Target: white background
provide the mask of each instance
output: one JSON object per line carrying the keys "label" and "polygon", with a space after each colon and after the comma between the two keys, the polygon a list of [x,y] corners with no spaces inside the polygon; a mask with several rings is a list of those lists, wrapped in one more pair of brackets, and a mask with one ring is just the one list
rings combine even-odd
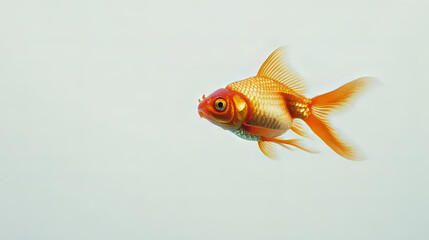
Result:
{"label": "white background", "polygon": [[[0,239],[359,239],[429,239],[428,221],[429,209],[427,144],[429,140],[428,122],[429,6],[427,1],[241,1],[14,1],[2,0],[0,4]],[[289,48],[288,60],[308,83],[310,97],[333,89],[360,76],[375,76],[380,81],[345,111],[332,117],[332,124],[367,156],[364,162],[353,162],[340,158],[316,137],[309,143],[320,150],[321,154],[313,155],[297,150],[278,149],[279,160],[270,160],[260,153],[256,143],[245,141],[199,117],[197,113],[198,98],[232,82],[255,75],[261,64],[272,51],[283,44]],[[288,132],[284,138],[296,137]]]}

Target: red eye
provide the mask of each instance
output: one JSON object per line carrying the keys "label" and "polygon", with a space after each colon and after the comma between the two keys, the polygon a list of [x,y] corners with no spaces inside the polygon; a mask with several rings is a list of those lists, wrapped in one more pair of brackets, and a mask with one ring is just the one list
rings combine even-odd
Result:
{"label": "red eye", "polygon": [[226,101],[224,99],[220,98],[216,100],[214,104],[215,109],[219,111],[221,111],[225,110],[226,106]]}

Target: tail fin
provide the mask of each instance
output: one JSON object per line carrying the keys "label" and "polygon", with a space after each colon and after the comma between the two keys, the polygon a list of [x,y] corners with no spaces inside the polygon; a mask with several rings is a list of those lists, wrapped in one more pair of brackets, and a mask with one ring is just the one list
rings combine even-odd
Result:
{"label": "tail fin", "polygon": [[305,121],[315,134],[319,136],[330,148],[343,157],[350,160],[360,160],[360,157],[357,151],[350,145],[340,138],[338,136],[336,132],[328,121],[328,115],[333,112],[341,109],[345,106],[356,96],[363,92],[373,81],[373,79],[368,77],[362,77],[348,83],[335,90],[315,97],[311,99],[311,107],[312,113]]}

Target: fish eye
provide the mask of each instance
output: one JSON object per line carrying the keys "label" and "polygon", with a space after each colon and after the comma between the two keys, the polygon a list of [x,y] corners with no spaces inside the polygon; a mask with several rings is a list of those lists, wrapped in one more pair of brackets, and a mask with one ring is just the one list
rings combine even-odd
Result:
{"label": "fish eye", "polygon": [[216,100],[214,104],[216,110],[221,111],[225,110],[226,106],[226,101],[224,99],[220,98]]}

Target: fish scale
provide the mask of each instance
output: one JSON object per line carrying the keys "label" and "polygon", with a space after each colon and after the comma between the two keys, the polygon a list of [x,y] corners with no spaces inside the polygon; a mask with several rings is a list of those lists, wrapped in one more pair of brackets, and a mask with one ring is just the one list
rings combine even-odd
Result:
{"label": "fish scale", "polygon": [[241,93],[248,99],[253,107],[253,113],[249,123],[253,125],[272,129],[281,130],[285,132],[292,126],[292,118],[287,106],[287,104],[283,96],[278,93],[280,92],[289,93],[293,91],[278,82],[264,77],[252,77],[247,79],[246,79],[229,84],[226,88],[227,89]]}

